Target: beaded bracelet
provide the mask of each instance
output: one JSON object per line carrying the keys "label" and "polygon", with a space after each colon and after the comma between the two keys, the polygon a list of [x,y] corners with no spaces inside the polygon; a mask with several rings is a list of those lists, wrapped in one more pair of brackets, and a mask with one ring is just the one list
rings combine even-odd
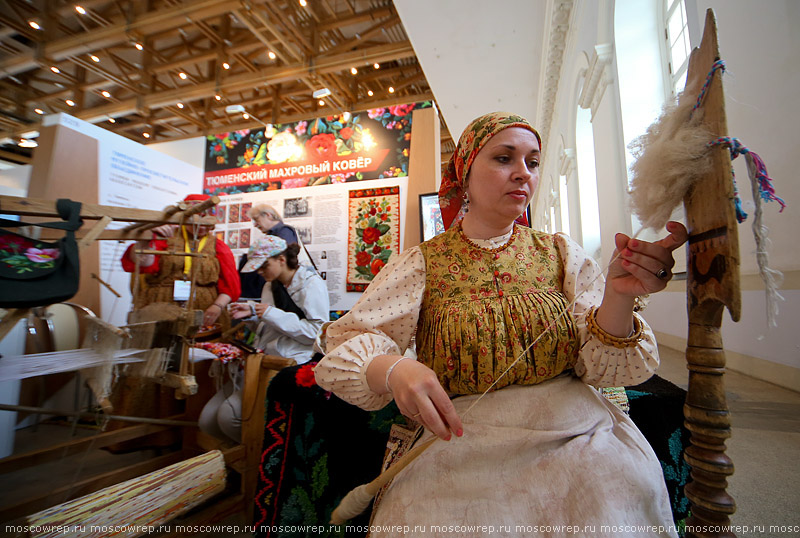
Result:
{"label": "beaded bracelet", "polygon": [[643,325],[638,316],[633,315],[634,328],[633,332],[629,337],[623,338],[612,335],[600,327],[596,322],[597,307],[592,307],[586,315],[586,325],[589,332],[605,345],[609,345],[621,349],[636,345],[643,337]]}
{"label": "beaded bracelet", "polygon": [[413,360],[409,357],[402,357],[392,364],[387,370],[385,376],[385,385],[387,392],[392,393],[391,388],[389,384],[389,377],[394,369],[401,361],[406,360]]}

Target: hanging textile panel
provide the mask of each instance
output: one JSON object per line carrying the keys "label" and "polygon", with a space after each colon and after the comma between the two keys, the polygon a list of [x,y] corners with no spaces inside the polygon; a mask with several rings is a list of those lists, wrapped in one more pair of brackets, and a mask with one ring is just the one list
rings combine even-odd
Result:
{"label": "hanging textile panel", "polygon": [[380,188],[349,190],[348,245],[348,262],[346,291],[363,292],[392,255],[399,252],[400,238],[400,199],[398,186]]}

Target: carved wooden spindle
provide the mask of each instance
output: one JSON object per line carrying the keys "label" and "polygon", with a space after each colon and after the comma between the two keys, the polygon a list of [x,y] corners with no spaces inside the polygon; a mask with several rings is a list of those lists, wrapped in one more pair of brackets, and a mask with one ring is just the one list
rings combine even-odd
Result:
{"label": "carved wooden spindle", "polygon": [[[689,371],[688,392],[684,409],[686,427],[691,433],[690,445],[685,451],[685,459],[692,469],[691,480],[684,489],[691,504],[692,515],[687,521],[687,537],[736,536],[726,529],[736,508],[734,500],[727,492],[727,478],[734,473],[733,463],[725,453],[725,443],[731,434],[724,382],[725,360],[721,335],[722,314],[726,305],[734,321],[738,321],[741,313],[741,300],[739,280],[739,252],[730,157],[727,149],[718,147],[713,150],[714,168],[699,181],[685,199],[687,226],[689,232],[687,297],[689,318],[688,345],[686,355]],[[715,16],[710,8],[707,13],[701,46],[692,52],[687,75],[687,88],[701,88],[715,61],[719,59]],[[727,136],[721,73],[717,71],[703,101],[703,123],[714,136]]]}

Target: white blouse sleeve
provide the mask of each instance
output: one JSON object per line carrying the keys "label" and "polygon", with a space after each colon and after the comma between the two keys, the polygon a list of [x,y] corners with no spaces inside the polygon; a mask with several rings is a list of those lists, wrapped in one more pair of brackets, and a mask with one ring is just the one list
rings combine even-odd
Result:
{"label": "white blouse sleeve", "polygon": [[380,355],[400,355],[413,352],[412,341],[417,325],[419,313],[425,287],[425,261],[421,250],[414,246],[391,259],[375,278],[355,305],[346,315],[327,327],[325,338],[326,355],[315,368],[315,379],[322,388],[331,391],[344,400],[367,410],[381,409],[393,399],[390,393],[379,395],[370,390],[366,378],[366,371],[373,358]]}
{"label": "white blouse sleeve", "polygon": [[575,300],[572,310],[578,325],[581,344],[581,350],[575,368],[576,375],[587,384],[597,387],[610,387],[635,385],[643,382],[651,377],[659,366],[658,350],[654,335],[648,324],[636,313],[632,314],[642,323],[643,329],[642,339],[635,345],[621,349],[601,343],[586,327],[585,316],[590,307],[601,304],[604,291],[605,279],[599,266],[581,247],[566,235],[558,233],[555,237],[565,271],[563,289],[568,302]]}

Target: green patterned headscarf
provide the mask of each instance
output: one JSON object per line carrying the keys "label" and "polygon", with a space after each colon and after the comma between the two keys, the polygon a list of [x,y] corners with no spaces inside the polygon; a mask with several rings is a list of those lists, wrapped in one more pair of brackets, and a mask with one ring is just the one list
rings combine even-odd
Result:
{"label": "green patterned headscarf", "polygon": [[443,174],[441,185],[439,191],[439,202],[443,221],[445,228],[449,228],[461,210],[464,200],[464,184],[469,171],[477,155],[490,138],[508,127],[520,127],[528,130],[535,134],[541,148],[541,137],[534,127],[524,118],[518,115],[505,112],[493,112],[479,117],[470,123],[463,132],[459,140],[455,151],[449,161],[446,169]]}

